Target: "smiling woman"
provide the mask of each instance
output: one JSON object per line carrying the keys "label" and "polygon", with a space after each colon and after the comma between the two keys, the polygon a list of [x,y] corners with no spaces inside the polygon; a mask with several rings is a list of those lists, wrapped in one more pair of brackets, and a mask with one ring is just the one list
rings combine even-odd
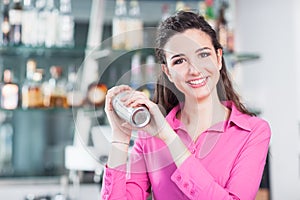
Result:
{"label": "smiling woman", "polygon": [[[188,29],[182,33],[174,35],[166,44],[164,48],[166,49],[165,56],[166,64],[162,65],[164,73],[167,75],[169,80],[174,83],[178,90],[185,95],[186,100],[191,99],[186,96],[190,93],[190,95],[199,100],[203,99],[210,95],[216,96],[217,91],[212,89],[216,86],[219,79],[219,71],[222,66],[222,49],[215,50],[208,35],[198,29]],[[212,92],[216,94],[211,94]]]}
{"label": "smiling woman", "polygon": [[[162,22],[158,29],[156,54],[161,67],[161,74],[157,82],[153,101],[149,100],[142,92],[136,91],[126,85],[116,86],[107,92],[105,110],[112,129],[112,143],[103,181],[102,194],[102,199],[147,199],[151,192],[155,199],[233,199],[254,200],[257,192],[265,164],[271,133],[268,123],[250,113],[240,101],[238,94],[234,91],[226,70],[222,48],[217,39],[215,32],[203,17],[191,12],[181,11]],[[132,107],[143,105],[149,110],[151,117],[150,123],[141,128],[136,128],[117,116],[112,105],[113,97],[124,91],[128,91],[121,100],[125,106]],[[131,152],[128,166],[127,162],[130,138],[133,130],[138,130],[138,136]]]}

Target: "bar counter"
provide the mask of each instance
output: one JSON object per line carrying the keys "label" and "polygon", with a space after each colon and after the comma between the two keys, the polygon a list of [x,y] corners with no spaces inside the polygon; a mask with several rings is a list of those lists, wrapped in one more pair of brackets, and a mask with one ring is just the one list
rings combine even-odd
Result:
{"label": "bar counter", "polygon": [[60,177],[44,177],[42,178],[0,178],[0,199],[19,200],[25,200],[27,196],[32,197],[50,196],[52,197],[58,194],[67,193],[71,199],[82,200],[87,200],[85,199],[94,200],[100,200],[100,189],[99,185],[95,184],[82,184],[78,187],[76,187],[71,184],[66,184],[62,185]]}

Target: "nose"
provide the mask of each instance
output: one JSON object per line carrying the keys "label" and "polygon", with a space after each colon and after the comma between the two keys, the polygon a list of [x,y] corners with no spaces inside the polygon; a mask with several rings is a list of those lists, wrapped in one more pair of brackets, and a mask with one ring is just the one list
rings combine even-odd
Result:
{"label": "nose", "polygon": [[201,73],[199,67],[195,62],[192,63],[191,61],[188,66],[188,70],[190,74],[197,75],[199,75]]}

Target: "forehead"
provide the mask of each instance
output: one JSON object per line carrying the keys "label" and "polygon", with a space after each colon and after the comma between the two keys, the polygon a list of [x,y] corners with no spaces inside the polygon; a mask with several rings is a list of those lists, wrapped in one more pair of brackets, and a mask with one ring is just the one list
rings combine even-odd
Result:
{"label": "forehead", "polygon": [[189,29],[181,33],[177,33],[170,38],[166,44],[164,48],[166,54],[182,53],[191,51],[193,52],[200,48],[207,47],[213,49],[213,47],[211,39],[209,35],[202,31],[198,29]]}

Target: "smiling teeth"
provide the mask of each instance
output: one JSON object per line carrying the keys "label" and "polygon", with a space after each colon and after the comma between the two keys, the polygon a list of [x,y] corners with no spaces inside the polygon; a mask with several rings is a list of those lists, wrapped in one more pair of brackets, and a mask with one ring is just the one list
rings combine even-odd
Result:
{"label": "smiling teeth", "polygon": [[203,78],[201,79],[190,81],[189,82],[190,84],[195,85],[202,84],[206,79],[207,78]]}

